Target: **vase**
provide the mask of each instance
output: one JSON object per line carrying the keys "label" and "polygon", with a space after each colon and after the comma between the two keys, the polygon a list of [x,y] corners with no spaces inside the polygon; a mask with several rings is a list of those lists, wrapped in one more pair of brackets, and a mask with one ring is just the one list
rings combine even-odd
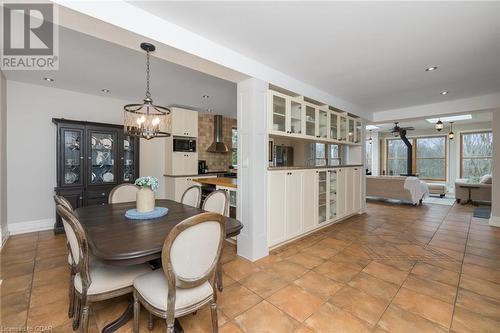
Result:
{"label": "vase", "polygon": [[138,212],[143,213],[150,212],[154,210],[155,206],[155,197],[154,192],[151,188],[144,186],[143,186],[137,191],[136,198],[136,208]]}

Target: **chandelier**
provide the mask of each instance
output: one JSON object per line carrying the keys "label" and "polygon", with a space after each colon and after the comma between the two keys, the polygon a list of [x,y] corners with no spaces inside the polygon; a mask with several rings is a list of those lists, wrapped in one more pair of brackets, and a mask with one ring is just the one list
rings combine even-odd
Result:
{"label": "chandelier", "polygon": [[150,91],[150,52],[155,51],[155,46],[149,43],[141,43],[140,48],[146,51],[146,90],[145,97],[142,103],[138,104],[129,104],[124,106],[124,131],[126,135],[142,138],[149,140],[156,137],[165,137],[170,136],[170,127],[171,123],[170,114],[171,112],[169,108],[153,104]]}
{"label": "chandelier", "polygon": [[439,118],[435,125],[435,129],[438,131],[440,131],[444,128],[444,124],[443,123]]}

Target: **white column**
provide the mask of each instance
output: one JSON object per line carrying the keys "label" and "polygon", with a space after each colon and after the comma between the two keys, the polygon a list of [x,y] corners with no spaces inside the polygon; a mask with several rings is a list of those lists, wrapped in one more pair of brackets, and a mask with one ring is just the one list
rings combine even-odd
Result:
{"label": "white column", "polygon": [[266,111],[268,83],[252,78],[238,83],[237,92],[238,160],[238,176],[237,217],[243,224],[243,229],[238,237],[237,254],[253,261],[268,255],[267,234],[267,151],[268,147],[267,138],[267,115]]}
{"label": "white column", "polygon": [[7,129],[6,120],[7,113],[6,94],[6,80],[4,74],[0,70],[0,249],[4,244],[8,238],[7,215],[7,170],[6,166],[7,160],[6,151],[7,153],[6,138],[6,133]]}
{"label": "white column", "polygon": [[[377,176],[381,175],[380,174],[380,150],[379,133],[377,132],[373,132],[372,131],[371,136],[373,140],[372,147],[372,175]],[[369,134],[367,133],[367,135],[371,135]]]}
{"label": "white column", "polygon": [[493,226],[500,227],[500,110],[495,110],[497,111],[493,111],[492,128],[493,138],[492,175],[493,180],[492,189],[492,210],[490,219],[489,224]]}

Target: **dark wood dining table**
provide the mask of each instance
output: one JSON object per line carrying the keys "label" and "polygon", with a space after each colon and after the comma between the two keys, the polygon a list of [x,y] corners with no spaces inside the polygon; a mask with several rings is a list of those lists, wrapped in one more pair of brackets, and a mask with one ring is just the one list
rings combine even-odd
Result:
{"label": "dark wood dining table", "polygon": [[[187,218],[205,212],[201,209],[184,205],[173,200],[156,200],[156,207],[168,207],[168,214],[160,218],[148,220],[131,220],[125,217],[125,212],[130,209],[135,208],[135,202],[91,206],[83,207],[76,209],[76,214],[86,233],[91,253],[102,262],[112,265],[132,265],[149,262],[160,258],[163,244],[166,237],[173,227]],[[103,328],[102,333],[114,332],[132,318],[133,310],[131,301],[124,313],[114,321]],[[226,238],[232,237],[239,234],[243,226],[237,219],[226,217]],[[177,322],[177,328],[181,329]]]}

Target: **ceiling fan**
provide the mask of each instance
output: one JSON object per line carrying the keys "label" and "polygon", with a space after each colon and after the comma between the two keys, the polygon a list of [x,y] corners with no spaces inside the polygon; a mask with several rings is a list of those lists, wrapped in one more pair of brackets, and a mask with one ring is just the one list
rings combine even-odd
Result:
{"label": "ceiling fan", "polygon": [[404,130],[406,131],[409,130],[413,130],[416,128],[409,126],[411,127],[401,127],[399,126],[399,122],[394,122],[395,126],[391,129],[391,133],[399,133]]}

